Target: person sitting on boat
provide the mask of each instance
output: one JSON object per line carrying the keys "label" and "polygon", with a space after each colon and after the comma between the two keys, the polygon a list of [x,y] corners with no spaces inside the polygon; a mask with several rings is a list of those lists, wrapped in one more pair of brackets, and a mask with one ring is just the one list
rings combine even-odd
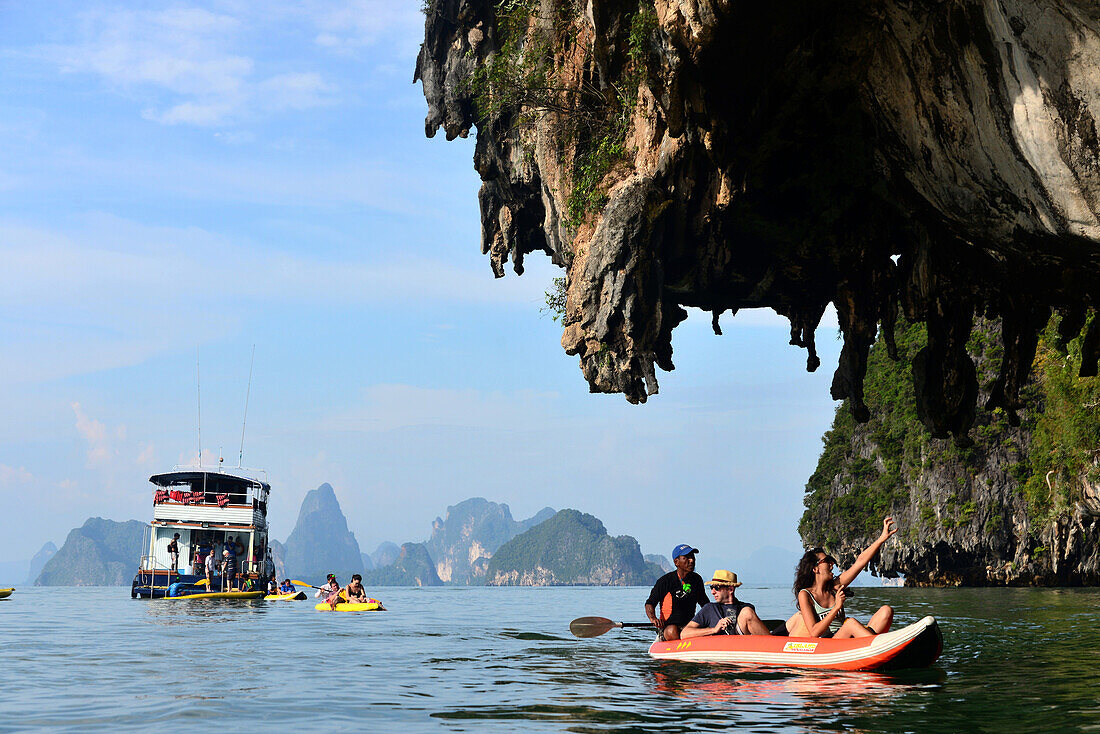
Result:
{"label": "person sitting on boat", "polygon": [[372,600],[366,595],[365,590],[362,584],[362,578],[360,574],[354,574],[351,581],[343,590],[346,600],[350,603],[367,603]]}
{"label": "person sitting on boat", "polygon": [[296,592],[296,588],[291,582],[289,578],[283,580],[283,584],[278,587],[278,593],[283,594],[293,593]]}
{"label": "person sitting on boat", "polygon": [[694,617],[697,605],[705,605],[709,603],[705,593],[703,579],[694,571],[698,549],[686,544],[680,544],[675,547],[672,553],[675,569],[661,577],[655,583],[645,604],[645,613],[659,631],[659,639],[667,641],[680,639],[680,630]]}
{"label": "person sitting on boat", "polygon": [[815,548],[806,552],[798,564],[794,588],[800,613],[788,621],[789,635],[796,636],[846,638],[869,636],[886,632],[892,624],[893,609],[885,604],[875,612],[867,625],[845,615],[844,604],[849,595],[845,590],[866,566],[882,546],[898,529],[892,517],[885,517],[881,534],[857,558],[854,564],[837,577],[832,574],[836,560],[821,548]]}
{"label": "person sitting on boat", "polygon": [[256,587],[255,580],[250,576],[245,575],[241,577],[240,587],[240,591],[247,592],[255,591]]}
{"label": "person sitting on boat", "polygon": [[267,580],[267,593],[270,595],[278,594],[278,589],[279,585],[276,577],[273,573]]}
{"label": "person sitting on boat", "polygon": [[736,574],[724,569],[716,570],[708,583],[716,601],[705,604],[690,622],[680,632],[681,639],[718,634],[735,635],[768,635],[769,631],[757,614],[754,605],[737,599],[735,595],[735,589],[741,585]]}

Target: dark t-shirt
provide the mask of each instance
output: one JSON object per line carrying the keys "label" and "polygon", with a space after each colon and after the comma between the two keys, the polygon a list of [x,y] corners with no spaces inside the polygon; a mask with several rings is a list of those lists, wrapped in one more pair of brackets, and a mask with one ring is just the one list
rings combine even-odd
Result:
{"label": "dark t-shirt", "polygon": [[174,539],[169,542],[167,549],[169,553],[178,553],[178,546],[177,541]]}
{"label": "dark t-shirt", "polygon": [[[659,578],[650,593],[647,603],[656,607],[659,616],[664,618],[667,623],[683,627],[693,616],[697,605],[704,605],[708,603],[703,580],[697,573],[691,572],[681,581],[676,571],[672,571]],[[670,600],[670,605],[666,600]]]}
{"label": "dark t-shirt", "polygon": [[730,617],[734,618],[734,623],[726,627],[720,634],[728,634],[733,635],[740,634],[736,624],[736,619],[742,609],[746,607],[755,609],[754,605],[736,599],[732,604],[720,604],[716,602],[710,602],[704,605],[695,616],[692,621],[704,628],[713,628],[724,617]]}

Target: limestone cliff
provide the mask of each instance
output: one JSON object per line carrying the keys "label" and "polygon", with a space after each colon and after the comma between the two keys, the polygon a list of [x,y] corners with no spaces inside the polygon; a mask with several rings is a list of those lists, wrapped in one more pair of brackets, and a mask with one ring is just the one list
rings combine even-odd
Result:
{"label": "limestone cliff", "polygon": [[[766,306],[791,320],[791,343],[808,349],[807,369],[818,368],[813,331],[830,302],[837,310],[845,341],[830,391],[865,422],[864,378],[868,355],[880,322],[888,340],[899,304],[909,322],[927,324],[927,343],[911,357],[916,413],[932,435],[968,443],[979,392],[976,371],[965,347],[976,315],[1000,318],[1003,358],[983,401],[1015,424],[1038,336],[1054,309],[1073,335],[1100,301],[1100,74],[1100,6],[1088,0],[980,0],[739,3],[712,0],[425,0],[425,38],[415,69],[428,103],[427,135],[442,127],[449,139],[478,130],[473,164],[481,177],[482,248],[499,278],[508,262],[521,274],[525,255],[542,250],[562,269],[563,347],[579,358],[592,392],[623,392],[634,403],[657,391],[656,369],[673,370],[671,334],[691,306],[712,312],[716,333],[723,312]],[[1092,320],[1081,346],[1080,375],[1095,375],[1100,354],[1100,320]]]}
{"label": "limestone cliff", "polygon": [[[1059,346],[1058,323],[1051,323],[1040,339],[1033,379],[1023,385],[1019,427],[1010,424],[1003,409],[977,410],[973,446],[961,448],[932,437],[919,421],[907,360],[891,361],[884,339],[876,343],[870,353],[865,395],[872,417],[868,423],[857,426],[845,408],[839,408],[816,471],[807,484],[806,507],[799,531],[808,545],[823,545],[847,564],[879,532],[883,515],[894,514],[901,529],[873,563],[873,569],[889,577],[904,573],[908,585],[1075,585],[1100,583],[1100,378],[1077,379],[1083,336]],[[1002,351],[997,324],[980,320],[969,343],[983,400],[996,386]],[[922,350],[927,337],[923,326],[901,323],[895,346],[904,358]]]}
{"label": "limestone cliff", "polygon": [[644,559],[637,541],[631,536],[610,537],[602,522],[593,516],[567,508],[506,543],[489,559],[486,572],[486,584],[491,585],[545,586],[550,585],[649,585],[664,572],[661,567]]}
{"label": "limestone cliff", "polygon": [[480,583],[486,563],[478,563],[479,559],[488,560],[501,545],[553,515],[555,510],[547,507],[532,517],[521,521],[514,520],[507,504],[491,502],[483,498],[472,498],[447,508],[446,518],[437,518],[433,523],[432,534],[425,546],[435,564],[436,572],[442,581],[452,584]]}
{"label": "limestone cliff", "polygon": [[424,544],[420,543],[406,543],[401,546],[397,557],[391,564],[363,572],[363,583],[369,586],[437,586],[443,584],[435,570],[435,565]]}
{"label": "limestone cliff", "polygon": [[82,526],[71,531],[60,549],[49,557],[35,581],[35,586],[118,586],[131,584],[142,551],[143,537],[147,524],[134,520],[120,522],[94,517],[88,519]]}
{"label": "limestone cliff", "polygon": [[304,496],[296,524],[280,551],[285,574],[301,578],[324,579],[327,573],[335,573],[341,581],[351,574],[363,570],[359,546],[352,532],[348,529],[347,520],[331,485],[324,483]]}

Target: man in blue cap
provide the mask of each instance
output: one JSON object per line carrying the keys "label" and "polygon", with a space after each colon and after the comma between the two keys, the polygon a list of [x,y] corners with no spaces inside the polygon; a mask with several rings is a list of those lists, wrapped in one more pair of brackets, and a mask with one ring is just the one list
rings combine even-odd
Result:
{"label": "man in blue cap", "polygon": [[701,606],[709,603],[702,578],[694,572],[698,549],[686,544],[680,544],[673,549],[672,558],[676,569],[659,578],[653,587],[645,605],[645,610],[648,617],[659,631],[660,639],[667,641],[680,639],[680,631],[695,615],[697,605]]}

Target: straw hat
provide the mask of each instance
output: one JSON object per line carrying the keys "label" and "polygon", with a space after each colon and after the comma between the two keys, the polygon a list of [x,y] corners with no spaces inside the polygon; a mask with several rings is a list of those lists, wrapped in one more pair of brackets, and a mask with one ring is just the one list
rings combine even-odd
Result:
{"label": "straw hat", "polygon": [[737,579],[737,575],[727,570],[721,569],[714,572],[711,580],[707,584],[711,586],[720,585],[727,585],[735,587],[742,585]]}

